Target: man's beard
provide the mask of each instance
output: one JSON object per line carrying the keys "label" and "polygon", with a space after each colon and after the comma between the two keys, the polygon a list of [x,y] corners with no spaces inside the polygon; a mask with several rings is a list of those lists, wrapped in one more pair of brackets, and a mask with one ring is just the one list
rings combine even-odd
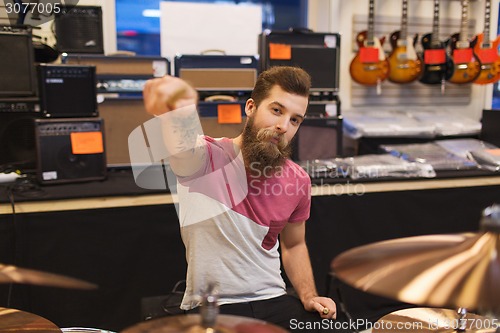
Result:
{"label": "man's beard", "polygon": [[[283,165],[286,159],[290,158],[292,151],[291,145],[286,142],[283,134],[277,133],[276,131],[268,129],[255,129],[253,117],[249,117],[246,125],[243,131],[242,144],[242,148],[241,148],[246,168],[251,172],[249,173],[256,175],[269,174],[269,172],[263,172],[270,169],[275,170]],[[273,138],[278,140],[277,144],[273,142]]]}

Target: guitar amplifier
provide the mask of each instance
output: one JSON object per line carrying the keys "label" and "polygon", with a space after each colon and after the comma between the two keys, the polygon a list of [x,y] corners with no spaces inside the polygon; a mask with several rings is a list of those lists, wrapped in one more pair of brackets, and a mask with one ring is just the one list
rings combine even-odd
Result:
{"label": "guitar amplifier", "polygon": [[138,94],[142,92],[143,87],[146,81],[151,78],[160,77],[170,74],[170,63],[168,59],[162,57],[146,56],[110,56],[86,54],[71,54],[62,56],[62,62],[66,64],[96,66],[97,93],[115,93],[119,94],[134,93]]}
{"label": "guitar amplifier", "polygon": [[306,118],[299,129],[293,142],[293,148],[292,159],[296,161],[301,161],[321,159],[328,159],[343,156],[343,140],[342,117],[336,118]]}
{"label": "guitar amplifier", "polygon": [[77,182],[105,179],[107,170],[105,154],[103,128],[103,120],[99,118],[84,118],[74,119],[70,118],[62,119],[36,119],[35,124],[37,159],[37,175],[40,183],[45,184]]}
{"label": "guitar amplifier", "polygon": [[247,92],[252,91],[258,75],[258,60],[256,56],[252,55],[179,55],[174,59],[175,75],[189,82],[199,91],[226,92]]}
{"label": "guitar amplifier", "polygon": [[39,90],[40,94],[41,110],[45,117],[92,117],[98,115],[98,110],[96,96],[96,88],[95,67],[83,65],[63,65],[41,64],[38,67]]}
{"label": "guitar amplifier", "polygon": [[36,96],[37,92],[36,81],[36,73],[34,63],[34,52],[32,38],[32,31],[30,27],[17,26],[6,26],[0,25],[0,98],[19,97],[31,97]]}
{"label": "guitar amplifier", "polygon": [[54,25],[55,23],[55,34],[57,38],[57,48],[59,52],[78,53],[95,53],[104,54],[103,37],[103,28],[102,11],[101,7],[95,6],[61,6],[59,12],[55,14]]}
{"label": "guitar amplifier", "polygon": [[259,37],[260,70],[265,70],[273,66],[295,66],[300,67],[307,71],[311,76],[312,81],[311,90],[312,92],[316,91],[337,92],[339,88],[340,35],[337,33],[318,33],[307,31],[277,31],[265,30]]}

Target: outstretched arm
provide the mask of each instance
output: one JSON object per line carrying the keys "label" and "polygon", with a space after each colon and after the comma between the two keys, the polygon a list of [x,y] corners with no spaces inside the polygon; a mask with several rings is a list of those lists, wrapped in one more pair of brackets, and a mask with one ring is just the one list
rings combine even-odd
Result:
{"label": "outstretched arm", "polygon": [[160,118],[162,125],[162,135],[169,155],[169,161],[174,173],[180,176],[190,176],[199,170],[205,159],[205,144],[199,140],[202,131],[196,108],[198,96],[196,90],[183,80],[172,76],[165,76],[165,77],[148,80],[145,85],[143,91],[144,103],[147,113]]}
{"label": "outstretched arm", "polygon": [[280,234],[280,240],[283,265],[286,273],[305,308],[308,311],[316,311],[320,314],[322,318],[336,318],[336,303],[330,298],[318,296],[315,284],[307,246],[305,240],[305,221],[298,223],[288,223]]}

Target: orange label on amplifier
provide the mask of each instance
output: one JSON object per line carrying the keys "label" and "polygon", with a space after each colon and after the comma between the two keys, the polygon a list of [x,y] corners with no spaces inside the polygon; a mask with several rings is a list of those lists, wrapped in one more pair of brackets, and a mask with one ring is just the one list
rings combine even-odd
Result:
{"label": "orange label on amplifier", "polygon": [[103,153],[104,151],[102,132],[71,132],[70,135],[72,149],[72,153],[76,155],[79,154],[94,154]]}
{"label": "orange label on amplifier", "polygon": [[242,123],[241,105],[237,104],[218,104],[217,109],[218,123],[225,124],[237,124]]}
{"label": "orange label on amplifier", "polygon": [[430,49],[424,51],[424,63],[429,65],[438,64],[442,64],[446,62],[446,54],[444,49]]}
{"label": "orange label on amplifier", "polygon": [[453,52],[453,61],[455,64],[466,63],[473,61],[473,52],[471,48],[466,48],[468,49],[455,49]]}
{"label": "orange label on amplifier", "polygon": [[361,63],[377,63],[379,60],[379,50],[378,48],[368,47],[361,47],[359,51],[360,59]]}
{"label": "orange label on amplifier", "polygon": [[283,44],[271,43],[269,44],[270,60],[291,60],[292,57],[291,52],[291,45],[287,44]]}

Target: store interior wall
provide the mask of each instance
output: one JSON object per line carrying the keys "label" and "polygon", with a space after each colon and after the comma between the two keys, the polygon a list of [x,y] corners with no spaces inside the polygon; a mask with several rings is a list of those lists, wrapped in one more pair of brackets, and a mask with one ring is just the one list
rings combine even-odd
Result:
{"label": "store interior wall", "polygon": [[[353,108],[351,101],[351,80],[349,70],[349,65],[355,54],[353,46],[356,32],[353,31],[353,15],[368,15],[368,0],[310,0],[308,7],[308,27],[316,32],[337,32],[341,33],[342,43],[340,63],[340,85],[339,94],[343,109],[347,112]],[[491,108],[491,104],[493,88],[492,84],[484,85],[470,84],[472,89],[470,103],[463,105],[451,105],[449,109],[476,120],[480,119],[482,110]],[[103,22],[104,44],[105,54],[117,53],[116,44],[115,0],[80,0],[78,5],[99,5],[103,7]],[[472,35],[482,32],[484,25],[484,10],[485,0],[471,0],[469,7],[469,18],[475,20],[475,30],[468,32]],[[430,0],[420,0],[416,1],[408,1],[408,15],[432,19],[434,2]],[[379,15],[401,17],[401,0],[376,0],[375,5],[375,16]],[[440,0],[440,19],[450,18],[459,20],[461,15],[461,0]],[[497,34],[499,4],[497,0],[492,0],[491,8],[490,38],[494,39]],[[42,36],[50,37],[46,27],[42,27]],[[423,33],[431,32],[433,27],[429,26],[428,31]],[[432,101],[429,101],[428,106],[432,107]],[[376,106],[375,110],[384,107]]]}
{"label": "store interior wall", "polygon": [[[353,15],[368,15],[368,0],[351,0],[347,1],[337,0],[319,0],[309,2],[309,26],[315,30],[322,30],[327,29],[331,32],[339,32],[342,39],[340,85],[339,95],[342,101],[343,109],[347,111],[352,109],[351,98],[351,82],[349,70],[349,65],[354,55],[352,45],[356,37],[353,33]],[[472,84],[471,100],[469,104],[461,106],[454,105],[449,108],[460,114],[479,120],[483,109],[491,108],[493,84],[481,85]],[[408,1],[408,15],[412,16],[432,19],[433,15],[434,0],[419,0],[417,1]],[[484,23],[484,12],[485,0],[471,0],[469,6],[469,18],[475,20],[475,30],[468,33],[475,35],[483,31]],[[375,5],[375,17],[379,15],[401,17],[401,0],[376,0]],[[461,19],[461,0],[440,0],[440,20],[448,18]],[[491,5],[490,37],[493,41],[497,34],[499,2],[492,0]],[[428,32],[432,32],[432,26],[429,26]]]}

